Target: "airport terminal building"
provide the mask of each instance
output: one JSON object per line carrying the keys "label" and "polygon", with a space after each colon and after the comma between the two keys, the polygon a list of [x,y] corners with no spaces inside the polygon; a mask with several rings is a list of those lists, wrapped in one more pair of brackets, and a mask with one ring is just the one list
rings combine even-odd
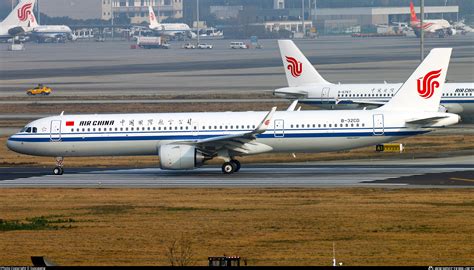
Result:
{"label": "airport terminal building", "polygon": [[113,13],[115,18],[122,16],[126,16],[130,18],[131,23],[141,23],[148,20],[148,6],[152,6],[156,14],[160,20],[171,18],[179,19],[183,17],[183,0],[102,0],[102,12],[101,19],[109,21]]}

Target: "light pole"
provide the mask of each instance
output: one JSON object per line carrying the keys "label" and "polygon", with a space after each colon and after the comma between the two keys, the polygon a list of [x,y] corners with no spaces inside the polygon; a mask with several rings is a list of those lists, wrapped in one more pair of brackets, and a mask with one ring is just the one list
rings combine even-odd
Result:
{"label": "light pole", "polygon": [[424,59],[424,24],[423,26],[424,18],[424,0],[421,0],[420,9],[420,45],[421,63]]}
{"label": "light pole", "polygon": [[37,19],[37,23],[40,24],[41,24],[40,21],[40,16],[41,18],[40,11],[40,0],[37,0],[37,16],[38,14]]}
{"label": "light pole", "polygon": [[111,37],[113,41],[114,37],[114,8],[113,10],[114,5],[113,4],[114,0],[111,0]]}
{"label": "light pole", "polygon": [[200,24],[199,19],[200,21],[199,15],[200,17],[199,10],[199,0],[196,0],[197,4],[197,43],[199,46],[200,40],[200,35],[199,31],[200,27]]}
{"label": "light pole", "polygon": [[305,30],[305,23],[304,19],[305,9],[305,0],[302,0],[302,17],[301,15],[302,21],[302,32],[304,36]]}

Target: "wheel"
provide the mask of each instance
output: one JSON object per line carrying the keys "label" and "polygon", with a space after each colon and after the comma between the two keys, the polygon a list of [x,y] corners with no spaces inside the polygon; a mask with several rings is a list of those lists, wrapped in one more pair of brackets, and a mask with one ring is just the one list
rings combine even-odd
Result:
{"label": "wheel", "polygon": [[64,171],[62,167],[55,167],[53,170],[53,174],[56,175],[61,175],[65,172]]}
{"label": "wheel", "polygon": [[241,167],[241,163],[237,160],[232,160],[229,162],[234,163],[235,167],[235,172],[238,172],[239,171]]}
{"label": "wheel", "polygon": [[222,166],[222,172],[225,174],[231,174],[235,172],[236,170],[236,164],[232,162],[225,162]]}

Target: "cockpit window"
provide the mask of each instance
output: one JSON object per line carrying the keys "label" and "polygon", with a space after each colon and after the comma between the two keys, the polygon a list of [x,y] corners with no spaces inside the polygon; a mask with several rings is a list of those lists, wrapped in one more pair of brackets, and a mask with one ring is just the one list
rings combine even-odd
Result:
{"label": "cockpit window", "polygon": [[35,127],[33,127],[32,131],[34,132],[32,133],[37,133],[37,128]]}
{"label": "cockpit window", "polygon": [[31,133],[31,129],[33,128],[29,127],[26,129],[26,130],[27,133]]}

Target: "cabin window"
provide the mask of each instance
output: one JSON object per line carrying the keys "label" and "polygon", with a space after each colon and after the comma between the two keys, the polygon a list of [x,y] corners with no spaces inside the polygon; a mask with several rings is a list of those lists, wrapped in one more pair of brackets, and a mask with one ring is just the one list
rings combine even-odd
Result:
{"label": "cabin window", "polygon": [[326,124],[324,124],[323,127],[326,128]]}
{"label": "cabin window", "polygon": [[254,124],[253,126],[254,130],[256,127]]}
{"label": "cabin window", "polygon": [[228,128],[228,126],[225,126],[226,131]]}
{"label": "cabin window", "polygon": [[186,130],[190,129],[188,128],[190,127],[186,126]]}
{"label": "cabin window", "polygon": [[181,125],[180,130],[183,130],[183,127]]}
{"label": "cabin window", "polygon": [[317,127],[315,126],[317,125],[313,124],[313,128]]}
{"label": "cabin window", "polygon": [[346,122],[345,127],[348,127],[348,124]]}
{"label": "cabin window", "polygon": [[362,127],[366,126],[364,125],[366,124],[362,123]]}

